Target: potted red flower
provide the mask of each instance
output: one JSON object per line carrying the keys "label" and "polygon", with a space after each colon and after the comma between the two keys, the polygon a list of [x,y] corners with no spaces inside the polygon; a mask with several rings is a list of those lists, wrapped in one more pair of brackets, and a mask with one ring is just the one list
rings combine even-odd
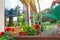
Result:
{"label": "potted red flower", "polygon": [[12,37],[11,33],[7,32],[0,32],[0,40],[15,40],[13,36]]}
{"label": "potted red flower", "polygon": [[22,36],[26,36],[27,35],[26,32],[19,32],[19,35]]}
{"label": "potted red flower", "polygon": [[14,31],[14,28],[10,27],[6,27],[5,30],[6,31]]}
{"label": "potted red flower", "polygon": [[37,24],[36,24],[33,26],[36,30],[38,36],[40,32],[40,26]]}

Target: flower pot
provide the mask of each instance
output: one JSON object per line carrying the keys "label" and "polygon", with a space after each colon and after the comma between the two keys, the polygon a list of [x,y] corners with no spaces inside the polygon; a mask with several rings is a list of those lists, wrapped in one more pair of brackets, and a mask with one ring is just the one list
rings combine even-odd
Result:
{"label": "flower pot", "polygon": [[9,32],[13,35],[18,34],[20,32],[21,28],[20,26],[15,26],[17,27],[5,27],[5,31],[8,32]]}
{"label": "flower pot", "polygon": [[19,32],[19,35],[22,36],[26,36],[27,35],[26,32]]}

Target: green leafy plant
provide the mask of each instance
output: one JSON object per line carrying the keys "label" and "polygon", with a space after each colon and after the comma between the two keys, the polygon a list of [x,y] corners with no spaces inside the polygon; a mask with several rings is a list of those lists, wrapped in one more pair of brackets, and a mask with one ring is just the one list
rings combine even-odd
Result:
{"label": "green leafy plant", "polygon": [[[36,35],[36,30],[31,27],[28,23],[29,22],[25,22],[25,17],[27,16],[23,13],[20,17],[20,22],[22,25],[23,32],[26,32],[28,36],[29,35]],[[20,33],[21,33],[21,32],[20,31]]]}
{"label": "green leafy plant", "polygon": [[1,33],[0,38],[0,40],[15,40],[13,36],[8,32],[3,32],[5,33]]}
{"label": "green leafy plant", "polygon": [[28,25],[30,24],[26,23],[22,26],[24,32],[26,32],[28,36],[29,35],[36,35],[36,30],[34,29],[32,29],[34,28]]}
{"label": "green leafy plant", "polygon": [[20,17],[20,19],[19,19],[21,24],[23,25],[24,24],[26,15],[23,13],[22,14]]}
{"label": "green leafy plant", "polygon": [[42,31],[47,30],[51,30],[51,23],[49,22],[44,22],[42,25],[40,30]]}
{"label": "green leafy plant", "polygon": [[37,24],[39,22],[40,14],[41,13],[36,13],[35,16],[35,23]]}

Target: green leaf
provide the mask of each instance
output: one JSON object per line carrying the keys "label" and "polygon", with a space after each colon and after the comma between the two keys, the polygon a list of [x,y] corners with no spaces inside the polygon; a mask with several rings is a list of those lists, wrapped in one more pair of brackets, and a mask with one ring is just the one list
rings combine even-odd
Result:
{"label": "green leaf", "polygon": [[40,14],[41,13],[36,13],[34,17],[35,19],[35,23],[38,23],[39,22]]}

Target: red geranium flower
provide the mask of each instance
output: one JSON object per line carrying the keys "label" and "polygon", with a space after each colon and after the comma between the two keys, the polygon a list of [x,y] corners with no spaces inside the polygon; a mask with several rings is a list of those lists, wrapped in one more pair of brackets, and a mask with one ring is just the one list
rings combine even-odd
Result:
{"label": "red geranium flower", "polygon": [[8,27],[4,29],[6,30],[4,31],[10,31],[12,29]]}
{"label": "red geranium flower", "polygon": [[40,28],[38,24],[35,24],[34,27],[36,29]]}
{"label": "red geranium flower", "polygon": [[12,31],[14,31],[14,28],[11,28]]}
{"label": "red geranium flower", "polygon": [[4,32],[0,32],[0,36],[4,36]]}
{"label": "red geranium flower", "polygon": [[8,27],[4,29],[6,30],[4,31],[12,31],[10,30],[14,31],[14,28]]}

